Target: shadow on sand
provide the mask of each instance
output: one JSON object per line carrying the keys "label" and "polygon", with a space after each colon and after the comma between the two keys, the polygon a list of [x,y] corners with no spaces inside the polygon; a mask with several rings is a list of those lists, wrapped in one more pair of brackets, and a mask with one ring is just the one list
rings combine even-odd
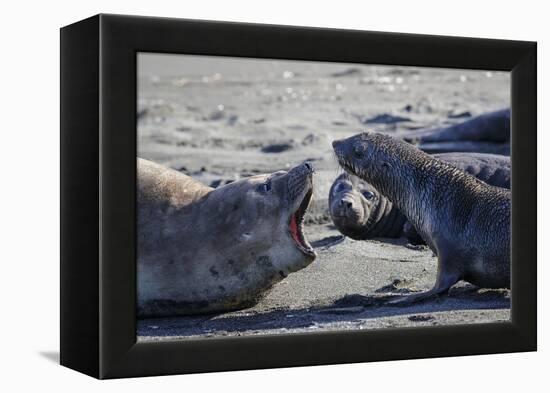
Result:
{"label": "shadow on sand", "polygon": [[[275,309],[271,311],[260,313],[241,311],[221,314],[167,318],[155,318],[138,320],[137,335],[141,337],[152,337],[220,335],[249,331],[260,333],[267,330],[308,328],[317,325],[362,321],[376,318],[409,315],[410,321],[427,321],[432,319],[431,313],[450,311],[494,309],[505,309],[510,307],[509,292],[501,290],[483,290],[470,286],[452,288],[450,294],[404,307],[388,306],[387,302],[402,295],[390,294],[363,295],[357,294],[347,295],[327,305],[296,309]],[[391,289],[387,286],[379,289],[376,293],[387,292]]]}

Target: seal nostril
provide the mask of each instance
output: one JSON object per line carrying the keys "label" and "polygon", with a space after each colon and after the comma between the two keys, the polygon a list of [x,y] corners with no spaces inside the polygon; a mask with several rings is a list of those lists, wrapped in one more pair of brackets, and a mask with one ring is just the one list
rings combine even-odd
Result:
{"label": "seal nostril", "polygon": [[313,169],[312,165],[308,162],[305,162],[304,165],[309,171],[312,171]]}
{"label": "seal nostril", "polygon": [[352,202],[343,200],[341,200],[340,203],[340,205],[346,208],[348,208],[348,209],[352,207]]}

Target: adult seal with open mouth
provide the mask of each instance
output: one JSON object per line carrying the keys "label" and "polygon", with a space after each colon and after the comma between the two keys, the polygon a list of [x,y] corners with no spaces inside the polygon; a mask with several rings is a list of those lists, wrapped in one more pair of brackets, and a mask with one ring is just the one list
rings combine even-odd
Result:
{"label": "adult seal with open mouth", "polygon": [[288,275],[309,265],[317,256],[304,235],[302,222],[313,192],[312,166],[307,162],[290,170],[255,176],[212,189],[179,172],[143,159],[137,159],[138,246],[137,255],[137,309],[139,317],[153,317],[218,312],[244,308],[254,305],[270,287]]}
{"label": "adult seal with open mouth", "polygon": [[374,133],[362,133],[343,140],[333,141],[333,147],[340,164],[345,170],[371,184],[394,203],[438,257],[437,280],[432,290],[398,299],[395,303],[407,304],[427,298],[433,295],[443,293],[460,280],[465,280],[479,287],[492,288],[510,288],[510,217],[511,195],[509,190],[489,185],[445,162],[434,158],[408,143],[388,136]]}
{"label": "adult seal with open mouth", "polygon": [[[374,238],[398,238],[404,236],[412,243],[417,244],[424,243],[410,223],[394,204],[373,186],[365,181],[347,173],[343,173],[335,179],[329,192],[329,209],[333,223],[340,232],[349,237],[358,240]],[[494,154],[454,152],[431,155],[436,159],[444,161],[490,185],[510,189],[510,180],[511,172],[510,157]]]}

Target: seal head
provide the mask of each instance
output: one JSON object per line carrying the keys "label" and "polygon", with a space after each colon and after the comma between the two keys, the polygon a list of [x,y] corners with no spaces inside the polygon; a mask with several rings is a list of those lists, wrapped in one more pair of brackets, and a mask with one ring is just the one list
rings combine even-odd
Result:
{"label": "seal head", "polygon": [[329,210],[334,224],[341,233],[355,240],[362,240],[375,237],[394,237],[400,235],[405,219],[387,198],[380,194],[377,189],[368,183],[355,176],[344,173],[335,180],[329,192]]}

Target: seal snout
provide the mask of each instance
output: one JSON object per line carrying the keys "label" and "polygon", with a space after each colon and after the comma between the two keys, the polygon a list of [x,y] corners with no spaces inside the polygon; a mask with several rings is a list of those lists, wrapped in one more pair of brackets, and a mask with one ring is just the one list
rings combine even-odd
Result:
{"label": "seal snout", "polygon": [[293,168],[288,171],[288,174],[295,177],[306,177],[314,173],[315,171],[313,166],[311,162],[307,161]]}
{"label": "seal snout", "polygon": [[349,195],[345,195],[338,201],[337,201],[333,207],[333,215],[337,217],[341,217],[341,218],[345,217],[348,219],[360,219],[359,215],[358,206],[354,203],[353,196]]}
{"label": "seal snout", "polygon": [[341,201],[340,199],[340,205],[345,209],[350,209],[353,205],[354,204],[350,201],[342,199]]}
{"label": "seal snout", "polygon": [[348,149],[348,140],[346,139],[342,139],[338,140],[334,140],[332,143],[333,149],[335,154],[339,161],[340,161],[346,156],[346,152]]}
{"label": "seal snout", "polygon": [[310,179],[312,175],[315,171],[313,166],[311,162],[307,161],[297,167],[300,174],[305,177],[310,177]]}
{"label": "seal snout", "polygon": [[341,199],[340,198],[338,209],[342,215],[346,216],[350,216],[351,212],[352,214],[354,209],[354,204],[352,198],[351,200],[350,196],[346,196]]}

